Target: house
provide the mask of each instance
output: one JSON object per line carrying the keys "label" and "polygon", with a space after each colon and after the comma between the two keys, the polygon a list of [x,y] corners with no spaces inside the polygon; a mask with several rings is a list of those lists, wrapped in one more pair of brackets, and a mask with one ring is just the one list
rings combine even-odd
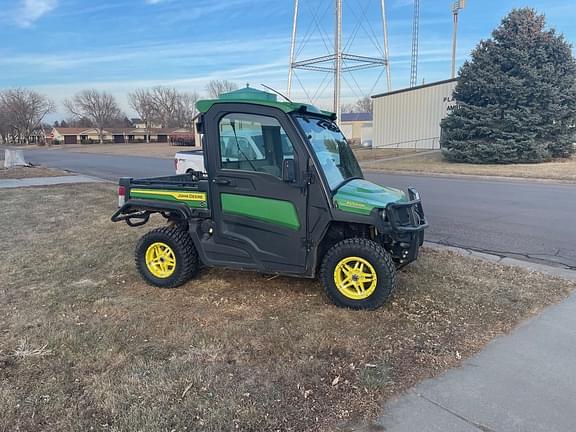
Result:
{"label": "house", "polygon": [[130,121],[133,127],[137,129],[144,129],[146,128],[146,124],[139,118],[131,118]]}
{"label": "house", "polygon": [[[142,119],[138,118],[132,118],[131,117],[130,122],[132,124],[133,128],[140,129],[146,129],[146,124]],[[151,127],[152,128],[160,128],[161,125],[153,123],[152,122]]]}
{"label": "house", "polygon": [[367,140],[371,140],[372,133],[373,117],[372,113],[366,112],[368,113],[342,113],[339,125],[343,133],[351,144],[359,144]]}
{"label": "house", "polygon": [[28,138],[28,143],[35,144],[39,144],[41,145],[45,143],[52,129],[48,128],[40,128],[33,131]]}
{"label": "house", "polygon": [[[146,142],[146,133],[149,132],[149,142],[170,143],[179,143],[190,140],[185,138],[194,133],[191,129],[185,128],[152,128],[147,130],[140,128],[107,128],[103,130],[103,141],[107,143],[129,143]],[[86,144],[99,143],[100,139],[97,128],[66,128],[58,127],[52,129],[51,133],[46,138],[54,144]]]}
{"label": "house", "polygon": [[108,130],[112,136],[112,143],[122,143],[145,142],[146,140],[146,130],[138,128],[110,128],[106,130]]}
{"label": "house", "polygon": [[[100,139],[97,128],[84,128],[54,127],[47,139],[56,144],[77,144],[98,143]],[[108,131],[104,131],[103,136],[104,141],[111,141],[112,137]]]}

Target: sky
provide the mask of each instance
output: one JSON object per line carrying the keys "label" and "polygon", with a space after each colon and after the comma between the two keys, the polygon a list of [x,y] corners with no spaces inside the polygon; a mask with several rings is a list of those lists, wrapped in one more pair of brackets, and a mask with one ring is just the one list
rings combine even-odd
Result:
{"label": "sky", "polygon": [[[54,118],[67,116],[60,102],[82,89],[95,88],[112,92],[129,115],[133,114],[126,101],[126,93],[135,89],[163,85],[203,94],[207,82],[213,79],[225,79],[259,88],[262,83],[286,92],[293,10],[293,0],[0,0],[0,88],[19,87],[33,88],[55,100],[60,109]],[[486,38],[511,8],[529,6],[546,14],[549,25],[565,35],[570,42],[576,42],[576,3],[572,0],[469,0],[460,15],[458,65],[462,64],[479,41]],[[450,78],[452,25],[451,0],[421,0],[421,8],[418,83]],[[343,0],[343,43],[348,53],[378,56],[382,49],[382,24],[378,0]],[[409,85],[413,0],[386,0],[386,10],[388,26],[392,89],[404,88]],[[300,0],[297,52],[296,60],[325,55],[332,44],[333,0]],[[299,71],[294,81],[292,98],[315,103],[325,108],[330,108],[332,85],[331,75]],[[345,74],[343,84],[343,103],[351,103],[363,96],[387,91],[386,81],[377,69],[367,73]]]}

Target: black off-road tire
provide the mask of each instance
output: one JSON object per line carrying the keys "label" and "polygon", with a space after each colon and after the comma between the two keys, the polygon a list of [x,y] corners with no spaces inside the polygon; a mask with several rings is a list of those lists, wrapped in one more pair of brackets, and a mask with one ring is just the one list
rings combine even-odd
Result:
{"label": "black off-road tire", "polygon": [[[341,241],[328,250],[323,259],[320,272],[320,278],[327,296],[336,306],[360,310],[373,310],[382,306],[390,296],[396,285],[396,267],[390,254],[378,243],[368,239],[360,238],[352,238]],[[334,278],[334,274],[336,267],[340,261],[349,257],[359,257],[369,262],[373,267],[377,276],[376,288],[370,296],[364,299],[358,300],[347,297],[337,288]]]}
{"label": "black off-road tire", "polygon": [[[142,278],[149,284],[156,287],[165,288],[175,288],[185,283],[197,274],[199,267],[199,262],[198,255],[192,240],[188,232],[175,226],[168,226],[152,230],[141,237],[137,244],[135,251],[135,258],[136,266]],[[150,272],[146,263],[146,252],[151,245],[158,242],[163,243],[167,245],[173,250],[176,260],[174,271],[169,277],[163,278],[157,277]]]}

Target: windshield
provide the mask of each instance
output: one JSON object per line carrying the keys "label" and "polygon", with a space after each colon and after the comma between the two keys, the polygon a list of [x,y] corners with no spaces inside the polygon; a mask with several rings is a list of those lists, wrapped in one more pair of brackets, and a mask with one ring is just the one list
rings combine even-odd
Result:
{"label": "windshield", "polygon": [[310,143],[312,148],[315,153],[325,175],[331,189],[334,190],[347,180],[353,178],[363,178],[362,172],[357,161],[344,136],[333,122],[325,119],[310,117],[298,116],[296,118]]}

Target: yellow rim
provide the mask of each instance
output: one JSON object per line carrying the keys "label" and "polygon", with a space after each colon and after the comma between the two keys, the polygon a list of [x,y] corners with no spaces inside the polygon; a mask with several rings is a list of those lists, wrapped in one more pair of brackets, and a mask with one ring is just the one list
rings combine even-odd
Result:
{"label": "yellow rim", "polygon": [[336,287],[345,297],[355,300],[362,300],[367,298],[373,294],[377,285],[377,275],[373,266],[365,259],[358,257],[348,257],[341,260],[336,267],[334,273],[334,279]]}
{"label": "yellow rim", "polygon": [[168,278],[174,273],[176,266],[176,258],[173,250],[167,244],[160,242],[155,242],[146,249],[145,260],[147,268],[154,277],[161,278]]}

